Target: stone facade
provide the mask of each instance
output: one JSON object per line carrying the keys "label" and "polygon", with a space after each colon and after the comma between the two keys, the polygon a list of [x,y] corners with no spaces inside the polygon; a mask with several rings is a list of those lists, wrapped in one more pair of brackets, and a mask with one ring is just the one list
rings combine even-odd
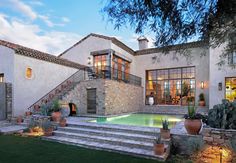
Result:
{"label": "stone facade", "polygon": [[112,80],[105,80],[105,111],[106,115],[118,114],[134,112],[140,111],[143,105],[142,101],[143,87],[137,86],[116,81]]}
{"label": "stone facade", "polygon": [[203,128],[202,135],[203,135],[203,139],[207,144],[212,145],[223,146],[227,146],[231,145],[232,141],[232,140],[236,140],[236,130],[232,130],[228,129],[227,130],[223,129],[209,128]]}
{"label": "stone facade", "polygon": [[74,103],[77,107],[77,114],[79,115],[83,115],[87,114],[87,89],[97,88],[96,89],[96,115],[107,115],[120,114],[124,113],[140,111],[142,106],[142,98],[143,88],[138,86],[133,85],[111,80],[97,79],[95,80],[89,80],[80,82],[75,88],[63,97],[63,101],[70,102]]}

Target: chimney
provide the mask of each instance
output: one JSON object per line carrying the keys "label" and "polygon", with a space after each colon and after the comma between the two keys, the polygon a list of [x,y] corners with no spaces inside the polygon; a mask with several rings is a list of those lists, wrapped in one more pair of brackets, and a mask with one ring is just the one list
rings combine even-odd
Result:
{"label": "chimney", "polygon": [[136,40],[138,40],[139,46],[139,50],[147,49],[148,47],[148,42],[149,42],[147,38],[145,36],[141,36]]}

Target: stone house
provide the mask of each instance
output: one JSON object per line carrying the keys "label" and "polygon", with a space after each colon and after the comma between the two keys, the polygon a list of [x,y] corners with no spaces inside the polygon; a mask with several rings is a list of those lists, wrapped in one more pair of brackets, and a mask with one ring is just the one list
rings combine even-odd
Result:
{"label": "stone house", "polygon": [[[206,108],[211,108],[225,98],[232,100],[236,98],[236,71],[227,65],[221,69],[217,68],[217,63],[224,49],[223,45],[214,49],[209,46],[208,42],[201,41],[165,47],[169,49],[169,54],[165,55],[162,48],[148,48],[148,40],[144,37],[138,38],[139,50],[135,51],[114,37],[105,36],[91,33],[87,36],[65,51],[57,57],[18,45],[4,41],[0,41],[0,81],[8,83],[12,83],[13,95],[13,116],[23,114],[28,108],[32,109],[39,108],[41,104],[49,100],[57,97],[74,105],[78,108],[78,114],[94,114],[103,115],[118,114],[139,111],[144,108],[144,110],[160,108],[167,109],[171,107],[182,108],[187,105],[187,101],[191,100],[198,106],[198,97],[201,92],[205,97]],[[236,54],[232,54],[229,60],[230,64],[236,64]],[[154,105],[150,107],[149,102],[150,95],[154,98]],[[69,84],[74,85],[64,91],[58,89],[66,87]],[[58,92],[64,92],[59,95],[54,95]]]}

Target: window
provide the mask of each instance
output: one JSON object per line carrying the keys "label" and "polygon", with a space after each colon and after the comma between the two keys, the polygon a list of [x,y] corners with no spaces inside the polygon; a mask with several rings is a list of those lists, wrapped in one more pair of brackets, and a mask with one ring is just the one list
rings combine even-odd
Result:
{"label": "window", "polygon": [[32,68],[29,68],[29,66],[26,70],[26,74],[25,75],[27,79],[31,79],[32,77]]}
{"label": "window", "polygon": [[0,73],[0,82],[4,82],[4,74],[2,73]]}
{"label": "window", "polygon": [[103,72],[101,71],[109,70],[110,64],[110,55],[106,54],[101,54],[103,55],[95,55],[94,58],[94,64],[95,70],[97,74],[101,74]]}
{"label": "window", "polygon": [[225,98],[229,100],[230,101],[234,101],[236,98],[236,77],[228,77],[230,78],[226,78],[225,81]]}
{"label": "window", "polygon": [[153,92],[154,98],[154,104],[175,105],[187,105],[187,100],[191,98],[192,99],[194,99],[195,95],[195,67],[186,67],[184,68],[160,69],[161,70],[150,70],[146,72],[146,100],[148,103],[148,98]]}
{"label": "window", "polygon": [[228,58],[229,56],[228,60],[229,58],[229,64],[232,64],[230,65],[235,64],[236,64],[236,51],[232,52],[234,53],[229,54]]}
{"label": "window", "polygon": [[129,78],[130,66],[130,62],[127,61],[115,55],[113,55],[112,64],[113,74],[113,78],[123,80],[128,80]]}

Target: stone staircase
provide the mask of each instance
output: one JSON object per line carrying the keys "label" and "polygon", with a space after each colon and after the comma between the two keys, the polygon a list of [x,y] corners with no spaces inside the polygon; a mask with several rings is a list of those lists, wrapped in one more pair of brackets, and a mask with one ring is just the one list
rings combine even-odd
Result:
{"label": "stone staircase", "polygon": [[170,150],[170,140],[164,141],[166,150],[165,154],[161,156],[154,154],[153,149],[153,144],[154,140],[159,133],[159,128],[136,127],[136,126],[114,125],[100,124],[84,122],[81,122],[76,124],[68,124],[68,126],[63,128],[58,126],[58,130],[54,131],[54,136],[49,137],[45,137],[42,139],[68,144],[94,149],[109,151],[141,157],[163,161],[165,161],[169,154]]}

